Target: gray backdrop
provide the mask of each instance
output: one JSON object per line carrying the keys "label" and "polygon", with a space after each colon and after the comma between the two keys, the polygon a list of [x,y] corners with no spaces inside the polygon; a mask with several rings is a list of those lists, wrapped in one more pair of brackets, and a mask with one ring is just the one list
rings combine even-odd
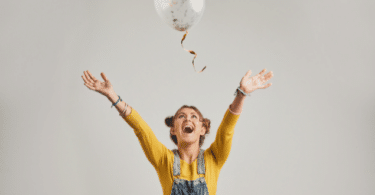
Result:
{"label": "gray backdrop", "polygon": [[117,94],[137,110],[153,130],[159,140],[170,149],[176,148],[169,137],[169,130],[164,123],[165,117],[172,115],[184,104],[197,106],[212,123],[212,130],[202,148],[207,149],[212,142],[226,110],[234,98],[233,94],[241,79],[249,69],[253,76],[265,68],[274,73],[271,87],[257,90],[246,99],[243,112],[236,125],[231,153],[221,172],[217,186],[217,194],[298,195],[350,195],[354,194],[369,195],[375,194],[375,108],[375,79],[373,75],[375,68],[375,17],[373,0],[257,1],[235,1],[207,0],[206,9],[201,21],[190,31],[184,43],[185,48],[193,50],[199,55],[194,62],[197,68],[208,67],[201,75],[194,72],[191,62],[194,56],[183,50],[180,44],[183,33],[173,30],[162,21],[157,14],[152,0],[145,1],[33,0],[0,0],[0,125],[0,195],[47,195],[162,194],[162,189],[155,170],[146,158],[133,131],[104,96],[87,88],[82,79],[83,71],[88,70],[101,80],[100,73],[104,72],[112,83]]}

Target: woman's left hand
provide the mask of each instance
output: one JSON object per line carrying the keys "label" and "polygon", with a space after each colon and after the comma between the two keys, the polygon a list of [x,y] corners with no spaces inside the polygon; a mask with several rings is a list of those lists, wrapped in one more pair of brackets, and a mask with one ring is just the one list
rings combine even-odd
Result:
{"label": "woman's left hand", "polygon": [[269,83],[265,85],[262,85],[265,83],[273,77],[273,72],[271,71],[264,75],[263,75],[266,71],[266,69],[263,69],[260,73],[252,77],[250,77],[251,73],[252,73],[250,69],[242,79],[240,83],[240,88],[246,93],[250,93],[256,90],[257,89],[263,89],[267,88],[273,84],[271,83]]}

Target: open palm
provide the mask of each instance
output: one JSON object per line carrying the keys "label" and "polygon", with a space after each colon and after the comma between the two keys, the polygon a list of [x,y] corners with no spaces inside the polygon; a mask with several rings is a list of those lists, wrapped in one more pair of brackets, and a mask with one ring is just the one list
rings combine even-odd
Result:
{"label": "open palm", "polygon": [[85,85],[90,89],[98,92],[106,96],[107,96],[113,91],[113,87],[109,80],[107,78],[104,73],[101,73],[101,75],[104,80],[104,82],[102,82],[97,79],[87,70],[88,71],[84,71],[84,76],[81,76],[83,79],[85,83],[83,84]]}
{"label": "open palm", "polygon": [[240,88],[246,93],[250,93],[256,90],[257,89],[263,89],[267,88],[273,84],[271,83],[269,83],[265,85],[262,85],[265,83],[273,77],[273,72],[271,71],[264,75],[263,75],[266,71],[266,69],[263,69],[261,72],[256,75],[252,77],[250,77],[251,73],[252,73],[250,69],[242,79],[240,83]]}

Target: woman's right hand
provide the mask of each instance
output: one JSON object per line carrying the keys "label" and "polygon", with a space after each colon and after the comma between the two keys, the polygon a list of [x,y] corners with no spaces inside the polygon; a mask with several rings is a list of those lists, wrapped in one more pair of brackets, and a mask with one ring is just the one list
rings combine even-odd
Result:
{"label": "woman's right hand", "polygon": [[89,89],[94,90],[107,97],[114,91],[112,85],[103,72],[102,71],[101,75],[104,80],[104,82],[102,82],[97,79],[87,70],[88,71],[84,71],[84,76],[81,76],[85,82],[84,85],[86,85]]}

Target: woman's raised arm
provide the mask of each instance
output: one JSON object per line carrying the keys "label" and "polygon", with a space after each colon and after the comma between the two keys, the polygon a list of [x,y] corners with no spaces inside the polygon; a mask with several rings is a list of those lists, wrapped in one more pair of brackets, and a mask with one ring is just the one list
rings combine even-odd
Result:
{"label": "woman's raised arm", "polygon": [[[97,79],[88,71],[89,70],[83,72],[85,76],[81,76],[83,79],[85,83],[83,84],[86,86],[90,89],[95,91],[107,97],[112,103],[112,104],[116,103],[119,99],[119,98],[114,91],[114,90],[112,85],[103,72],[101,73],[102,79],[103,77],[104,82],[102,82]],[[116,108],[120,114],[120,116],[123,116],[124,118],[130,114],[132,108],[128,105],[125,114],[124,112],[124,108],[125,110],[126,103],[122,101],[121,101],[115,105]]]}
{"label": "woman's raised arm", "polygon": [[273,75],[272,71],[263,76],[262,75],[266,70],[265,68],[257,75],[253,77],[249,78],[251,74],[251,71],[248,71],[245,76],[241,80],[239,89],[237,89],[237,94],[233,102],[229,107],[229,111],[227,110],[217,132],[215,140],[208,149],[214,154],[217,164],[221,168],[224,164],[229,155],[231,148],[234,131],[235,126],[240,115],[242,111],[242,109],[246,95],[245,94],[249,95],[253,91],[260,88],[264,89],[272,85],[270,83],[264,86],[260,86],[270,79]]}
{"label": "woman's raised arm", "polygon": [[119,100],[119,96],[116,95],[111,84],[103,72],[101,75],[105,82],[101,82],[97,79],[88,71],[84,71],[85,76],[82,76],[86,86],[90,89],[96,91],[105,96],[112,102],[112,105],[117,102],[115,106],[118,111],[122,117],[133,129],[136,135],[137,136],[147,158],[150,162],[155,168],[157,171],[163,158],[167,154],[168,150],[162,143],[158,141],[155,135],[151,129],[138,113],[129,106],[124,102]]}

